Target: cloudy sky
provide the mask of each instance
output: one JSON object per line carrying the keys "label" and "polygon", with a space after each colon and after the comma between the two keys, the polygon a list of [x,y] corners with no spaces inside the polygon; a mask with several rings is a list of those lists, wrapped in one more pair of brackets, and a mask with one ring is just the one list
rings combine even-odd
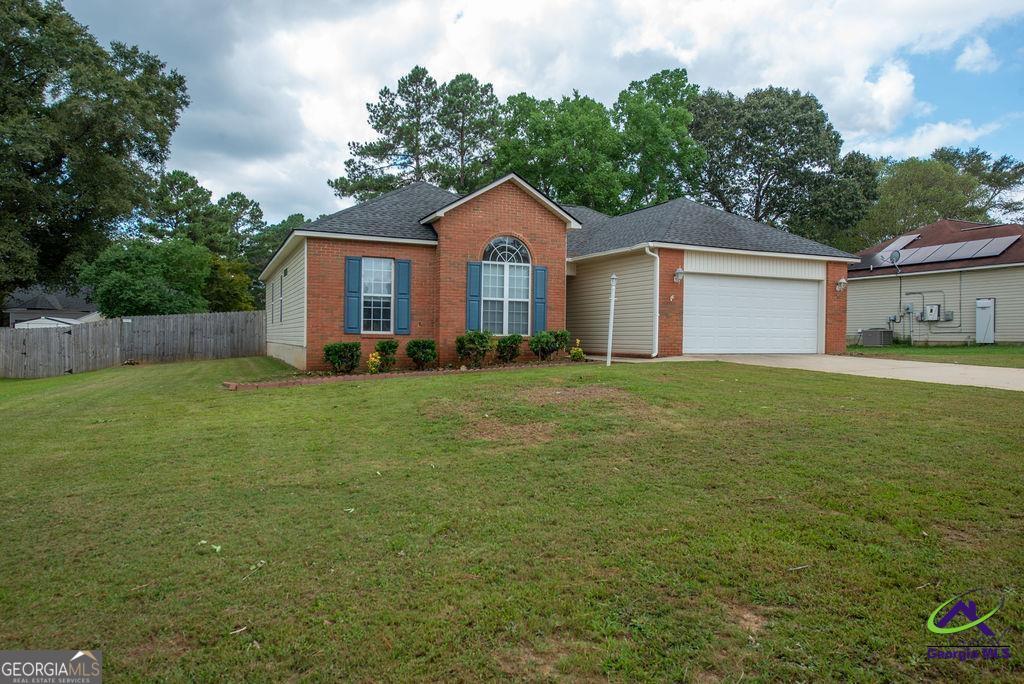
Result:
{"label": "cloudy sky", "polygon": [[850,149],[900,157],[926,154],[939,145],[978,145],[995,153],[1024,157],[1024,0],[892,0],[888,2],[781,0],[705,0],[589,2],[550,0],[427,2],[412,1],[240,0],[228,3],[192,0],[66,0],[67,8],[103,42],[121,40],[155,53],[187,78],[192,101],[173,140],[171,166],[192,172],[218,196],[237,189],[261,202],[269,220],[277,220],[295,211],[313,216],[342,207],[325,183],[341,172],[348,142],[369,139],[365,104],[416,64],[425,65],[440,82],[466,70],[493,84],[500,97],[524,90],[538,96],[559,96],[577,89],[609,104],[626,84],[664,68],[686,66],[694,83],[740,93],[768,84],[808,90],[819,97]]}

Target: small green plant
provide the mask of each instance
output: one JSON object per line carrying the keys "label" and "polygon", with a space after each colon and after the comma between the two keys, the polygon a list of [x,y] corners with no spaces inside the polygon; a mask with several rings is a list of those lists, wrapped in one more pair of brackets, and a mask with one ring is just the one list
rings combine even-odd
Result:
{"label": "small green plant", "polygon": [[575,345],[569,351],[569,355],[572,362],[581,362],[585,361],[585,353],[581,346],[581,340],[576,338]]}
{"label": "small green plant", "polygon": [[505,363],[511,363],[515,361],[520,354],[523,337],[518,334],[511,334],[497,340],[496,353],[499,360]]}
{"label": "small green plant", "polygon": [[324,358],[331,366],[336,373],[341,373],[345,374],[350,373],[358,366],[361,354],[360,342],[337,342],[328,344],[324,346]]}
{"label": "small green plant", "polygon": [[462,362],[474,367],[480,367],[483,363],[487,353],[494,348],[495,342],[492,333],[488,331],[468,331],[456,338],[456,352]]}
{"label": "small green plant", "polygon": [[558,340],[553,333],[546,331],[542,331],[533,335],[530,339],[529,346],[531,350],[542,361],[546,360],[561,348]]}
{"label": "small green plant", "polygon": [[388,372],[393,369],[397,361],[396,355],[399,344],[397,340],[391,339],[387,339],[378,341],[375,346],[375,352],[379,355],[380,363],[380,372]]}
{"label": "small green plant", "polygon": [[569,331],[564,329],[560,330],[552,331],[552,334],[555,338],[558,345],[558,349],[568,353],[570,350],[572,339]]}
{"label": "small green plant", "polygon": [[412,361],[417,370],[422,370],[436,362],[438,355],[435,341],[431,339],[411,339],[406,346],[406,354]]}
{"label": "small green plant", "polygon": [[367,371],[371,374],[376,374],[382,372],[382,361],[380,353],[376,351],[370,353],[367,360]]}

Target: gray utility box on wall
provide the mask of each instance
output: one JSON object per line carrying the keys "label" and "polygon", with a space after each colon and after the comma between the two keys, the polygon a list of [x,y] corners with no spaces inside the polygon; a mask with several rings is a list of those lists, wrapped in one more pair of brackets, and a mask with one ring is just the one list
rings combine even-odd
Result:
{"label": "gray utility box on wall", "polygon": [[877,347],[884,346],[890,346],[893,342],[893,334],[891,330],[880,328],[862,329],[862,344],[865,346]]}

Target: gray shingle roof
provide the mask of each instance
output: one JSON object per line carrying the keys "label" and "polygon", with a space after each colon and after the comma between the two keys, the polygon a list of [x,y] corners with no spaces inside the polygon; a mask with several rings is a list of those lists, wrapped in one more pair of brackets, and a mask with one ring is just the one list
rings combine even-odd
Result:
{"label": "gray shingle roof", "polygon": [[569,233],[569,257],[582,256],[630,247],[646,242],[659,242],[742,250],[855,258],[842,251],[743,217],[706,206],[684,198],[680,198],[615,217],[601,219],[596,217],[589,221],[582,217],[583,229]]}
{"label": "gray shingle roof", "polygon": [[[659,242],[730,249],[840,257],[852,257],[847,253],[757,222],[685,199],[680,198],[612,218],[584,206],[564,205],[564,209],[581,223],[582,229],[568,232],[568,256],[581,256],[630,247],[647,242]],[[419,223],[423,218],[461,197],[425,182],[417,182],[303,225],[302,230],[407,239],[437,240],[433,227]]]}
{"label": "gray shingle roof", "polygon": [[86,288],[76,292],[70,292],[65,290],[51,289],[41,285],[35,285],[29,287],[16,290],[7,297],[3,304],[4,310],[19,308],[46,310],[59,310],[93,312],[97,310],[96,306],[89,301],[91,290]]}
{"label": "gray shingle roof", "polygon": [[417,182],[305,224],[299,229],[324,232],[407,239],[437,240],[436,233],[430,225],[420,225],[419,220],[460,197],[426,182]]}

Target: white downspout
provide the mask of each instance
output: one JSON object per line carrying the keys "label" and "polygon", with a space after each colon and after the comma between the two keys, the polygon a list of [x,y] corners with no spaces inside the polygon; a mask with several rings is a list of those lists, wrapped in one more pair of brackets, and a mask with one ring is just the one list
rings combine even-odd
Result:
{"label": "white downspout", "polygon": [[654,314],[653,337],[653,341],[651,357],[657,357],[659,350],[659,332],[660,310],[659,284],[660,272],[660,257],[658,253],[651,251],[651,242],[645,248],[646,254],[654,258],[654,267],[653,308]]}

